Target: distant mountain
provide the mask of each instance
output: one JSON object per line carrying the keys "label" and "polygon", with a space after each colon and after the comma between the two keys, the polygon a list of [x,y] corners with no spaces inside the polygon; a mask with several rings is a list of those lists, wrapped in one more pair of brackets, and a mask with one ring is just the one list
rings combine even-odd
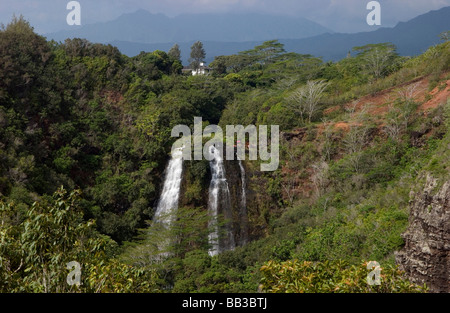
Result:
{"label": "distant mountain", "polygon": [[330,30],[316,23],[306,19],[283,16],[276,16],[260,14],[186,14],[171,18],[161,14],[153,14],[142,9],[133,13],[123,15],[113,21],[88,25],[45,35],[49,39],[53,39],[57,41],[63,41],[67,38],[85,38],[93,42],[105,43],[115,41],[122,41],[144,43],[159,43],[186,42],[198,40],[205,41],[238,42],[268,40],[275,38],[282,38],[297,39],[309,37],[329,32]]}
{"label": "distant mountain", "polygon": [[[323,34],[308,38],[300,39],[280,39],[287,51],[320,56],[325,60],[338,60],[344,58],[353,47],[373,43],[392,42],[397,46],[398,52],[402,55],[416,55],[423,52],[432,45],[439,43],[439,39],[438,35],[442,32],[450,29],[450,7],[446,7],[439,10],[429,12],[419,16],[407,22],[401,22],[392,28],[381,28],[372,32],[365,32],[352,34],[330,33]],[[247,50],[263,42],[263,40],[259,40],[246,42],[221,42],[217,41],[203,41],[204,46],[207,54],[206,62],[211,62],[215,56],[222,55],[228,55]],[[111,41],[110,43],[116,46],[125,54],[132,56],[136,55],[141,51],[150,51],[159,50],[168,51],[175,42],[160,44],[150,44],[122,41]],[[192,42],[177,42],[181,46],[183,61],[187,62]],[[267,39],[284,38],[288,37],[274,36]]]}
{"label": "distant mountain", "polygon": [[392,28],[381,28],[372,32],[365,32],[353,34],[324,34],[305,39],[295,40],[283,40],[286,50],[318,56],[322,56],[326,60],[336,60],[344,58],[353,47],[365,45],[371,43],[377,43],[390,42],[396,45],[398,49],[398,53],[405,56],[417,55],[422,53],[431,46],[440,43],[439,34],[444,31],[450,30],[450,6],[421,15],[407,22],[401,22]]}

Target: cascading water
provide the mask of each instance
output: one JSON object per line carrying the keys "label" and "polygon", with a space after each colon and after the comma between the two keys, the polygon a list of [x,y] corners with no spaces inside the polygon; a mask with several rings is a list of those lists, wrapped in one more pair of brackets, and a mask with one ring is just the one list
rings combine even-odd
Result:
{"label": "cascading water", "polygon": [[242,195],[241,193],[241,203],[242,209],[246,209],[246,183],[245,170],[244,168],[241,160],[238,160],[241,173]]}
{"label": "cascading water", "polygon": [[[209,253],[212,257],[223,251],[232,250],[236,247],[233,229],[233,223],[232,202],[224,165],[223,157],[218,149],[212,145],[208,151],[212,157],[210,163],[211,172],[212,176],[209,188],[208,209],[211,219],[209,224],[210,232],[208,239],[211,246]],[[183,167],[183,147],[179,148],[173,149],[171,158],[167,166],[162,190],[153,221],[155,233],[165,236],[157,230],[168,229],[175,217],[178,206],[181,186]],[[239,206],[239,218],[240,222],[238,234],[239,240],[239,245],[243,245],[247,243],[248,238],[246,196],[246,183],[245,170],[241,161],[239,160],[240,175],[241,181],[241,196]],[[160,238],[158,245],[158,257],[165,257],[169,255],[167,251],[171,241],[168,237]]]}
{"label": "cascading water", "polygon": [[240,217],[241,225],[240,225],[242,230],[240,238],[240,245],[244,245],[248,243],[248,224],[247,217],[246,188],[247,190],[246,183],[246,179],[245,170],[241,160],[239,159],[238,161],[240,169],[241,177],[241,190],[242,188],[241,197],[241,204]]}
{"label": "cascading water", "polygon": [[[168,229],[174,218],[177,210],[181,184],[183,167],[183,147],[179,148],[173,149],[171,158],[166,169],[166,175],[164,180],[163,189],[158,204],[153,221],[153,229],[159,234],[167,234],[167,232],[159,232],[164,229]],[[155,259],[163,259],[169,255],[167,249],[170,245],[172,239],[164,235],[163,238],[159,238],[157,245],[158,253],[155,255]]]}
{"label": "cascading water", "polygon": [[166,169],[166,176],[164,182],[163,189],[160,197],[154,219],[155,223],[156,222],[162,223],[169,226],[173,218],[173,215],[178,208],[178,203],[180,191],[181,182],[182,178],[183,162],[182,153],[183,148],[178,148],[173,150],[171,159]]}
{"label": "cascading water", "polygon": [[[209,224],[209,226],[212,230],[209,236],[209,240],[211,247],[208,253],[212,256],[216,255],[221,252],[227,250],[231,250],[235,248],[235,242],[232,230],[231,219],[232,221],[231,202],[230,193],[225,174],[225,170],[222,156],[217,148],[211,145],[209,151],[213,158],[210,162],[212,177],[209,189],[208,211],[212,218],[212,220]],[[219,236],[221,227],[219,227],[217,221],[220,212],[226,220],[224,229],[225,231],[225,236]]]}

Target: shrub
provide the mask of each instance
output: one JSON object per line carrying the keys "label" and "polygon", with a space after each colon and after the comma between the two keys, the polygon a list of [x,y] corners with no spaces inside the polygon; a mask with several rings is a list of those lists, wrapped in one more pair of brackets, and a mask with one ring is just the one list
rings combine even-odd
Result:
{"label": "shrub", "polygon": [[264,264],[260,269],[263,274],[260,287],[264,291],[272,293],[383,293],[418,293],[427,291],[427,286],[419,286],[411,283],[403,277],[403,273],[396,268],[392,267],[380,268],[380,285],[369,285],[368,278],[372,278],[371,274],[372,270],[367,270],[368,264],[367,262],[357,266],[348,264],[343,261],[328,262],[328,261],[315,263],[311,262],[294,260],[283,262],[278,262],[270,261]]}

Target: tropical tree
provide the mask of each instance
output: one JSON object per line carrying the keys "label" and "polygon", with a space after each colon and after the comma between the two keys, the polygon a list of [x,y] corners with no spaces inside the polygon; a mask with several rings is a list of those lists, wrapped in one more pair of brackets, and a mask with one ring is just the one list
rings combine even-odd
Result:
{"label": "tropical tree", "polygon": [[309,81],[304,85],[298,88],[288,96],[289,107],[299,114],[302,122],[307,118],[308,122],[311,122],[313,116],[317,110],[324,92],[327,87],[329,83],[323,80],[318,80],[316,81]]}
{"label": "tropical tree", "polygon": [[180,48],[178,44],[176,44],[168,51],[168,55],[174,59],[177,60],[181,61],[181,52]]}
{"label": "tropical tree", "polygon": [[200,67],[200,65],[204,60],[206,56],[206,53],[203,47],[203,43],[199,41],[196,41],[191,47],[190,60],[189,58],[190,65],[194,71],[198,71]]}
{"label": "tropical tree", "polygon": [[399,57],[396,51],[396,45],[389,43],[382,43],[378,44],[370,44],[363,46],[353,48],[354,51],[358,52],[357,58],[361,60],[362,65],[362,69],[364,70],[376,80],[385,76],[390,73],[390,68],[395,64]]}
{"label": "tropical tree", "polygon": [[[99,234],[95,229],[95,220],[84,221],[83,214],[79,208],[80,196],[80,191],[67,192],[62,186],[50,199],[36,202],[22,215],[19,208],[13,203],[0,202],[0,233],[1,237],[0,252],[0,292],[126,292],[144,292],[157,291],[154,287],[155,273],[151,271],[145,272],[118,262],[111,258],[116,244],[108,237]],[[79,283],[71,283],[73,269],[71,264],[79,264]]]}
{"label": "tropical tree", "polygon": [[280,56],[285,53],[284,45],[276,40],[271,40],[265,42],[262,44],[255,47],[254,49],[242,52],[241,55],[250,56],[254,58],[256,62],[263,64],[261,65],[266,65],[274,63],[276,59]]}

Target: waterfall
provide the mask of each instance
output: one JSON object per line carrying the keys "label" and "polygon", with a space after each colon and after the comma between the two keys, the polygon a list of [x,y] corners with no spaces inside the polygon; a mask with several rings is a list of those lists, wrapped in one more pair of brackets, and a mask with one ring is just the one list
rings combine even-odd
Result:
{"label": "waterfall", "polygon": [[245,170],[244,168],[241,160],[238,160],[241,173],[242,195],[241,193],[241,203],[242,209],[246,210],[246,183]]}
{"label": "waterfall", "polygon": [[161,194],[153,221],[153,235],[159,237],[156,244],[158,253],[154,256],[155,260],[163,260],[171,254],[167,250],[171,243],[171,238],[167,236],[167,232],[162,230],[168,229],[174,218],[178,205],[182,176],[183,164],[183,159],[182,155],[183,147],[175,149],[173,148],[171,158],[166,169],[166,174]]}
{"label": "waterfall", "polygon": [[[213,157],[210,163],[212,177],[209,189],[208,210],[212,220],[209,224],[209,226],[212,230],[209,236],[209,240],[211,247],[208,253],[212,256],[216,255],[221,252],[227,250],[231,250],[235,248],[235,243],[231,224],[232,218],[230,193],[225,174],[225,170],[222,156],[220,155],[220,151],[212,145],[209,147],[209,152]],[[224,229],[226,236],[220,236],[222,227],[219,227],[218,220],[219,213],[222,213],[226,221]]]}
{"label": "waterfall", "polygon": [[[232,204],[232,200],[226,176],[223,158],[219,150],[212,145],[208,150],[211,157],[210,165],[212,178],[209,187],[208,210],[211,220],[208,224],[210,231],[208,236],[208,240],[211,246],[209,252],[211,256],[216,255],[223,251],[232,250],[236,247],[236,242],[234,236]],[[164,236],[164,232],[158,230],[167,229],[171,224],[178,207],[182,177],[183,167],[183,147],[179,148],[173,149],[171,158],[167,166],[162,190],[153,221],[155,227],[154,232]],[[241,184],[241,196],[236,205],[241,208],[238,210],[240,224],[236,233],[239,238],[239,245],[247,244],[248,238],[248,226],[246,200],[246,179],[244,166],[240,160],[239,161]],[[164,252],[170,244],[171,238],[160,238],[158,245],[159,252],[158,257],[166,257],[170,253]]]}
{"label": "waterfall", "polygon": [[248,243],[248,222],[246,196],[246,176],[244,167],[241,160],[239,159],[238,161],[240,169],[241,177],[241,186],[242,190],[241,195],[241,201],[240,220],[241,228],[240,245],[244,245]]}
{"label": "waterfall", "polygon": [[162,223],[166,225],[170,225],[174,214],[178,208],[178,203],[180,191],[182,176],[183,162],[182,153],[183,147],[179,148],[173,150],[171,159],[166,169],[166,174],[162,191],[155,215],[154,221]]}

